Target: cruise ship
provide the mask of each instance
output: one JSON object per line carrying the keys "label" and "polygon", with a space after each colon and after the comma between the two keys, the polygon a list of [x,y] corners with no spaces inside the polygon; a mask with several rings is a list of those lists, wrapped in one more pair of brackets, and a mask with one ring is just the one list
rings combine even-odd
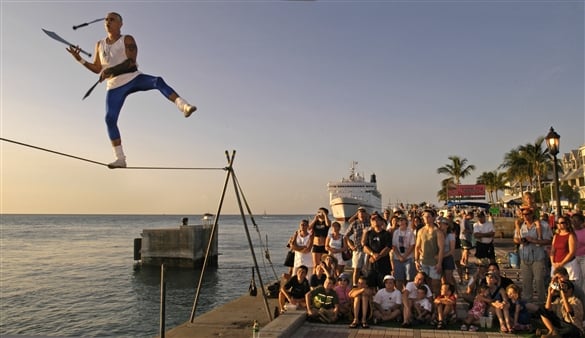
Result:
{"label": "cruise ship", "polygon": [[375,173],[371,175],[370,182],[366,182],[363,175],[356,172],[356,167],[358,162],[353,161],[351,165],[349,177],[336,182],[329,182],[327,186],[330,196],[330,206],[333,216],[336,220],[345,222],[356,213],[358,207],[365,207],[369,214],[375,211],[381,212],[381,195],[377,188],[376,177]]}

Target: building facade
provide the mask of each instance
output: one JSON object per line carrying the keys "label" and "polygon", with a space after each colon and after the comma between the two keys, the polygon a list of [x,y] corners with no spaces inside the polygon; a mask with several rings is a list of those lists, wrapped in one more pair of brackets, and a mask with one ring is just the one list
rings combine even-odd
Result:
{"label": "building facade", "polygon": [[562,168],[563,175],[559,178],[562,184],[566,182],[569,186],[579,188],[580,199],[585,199],[585,144],[578,149],[569,151],[571,152],[563,154],[559,161]]}

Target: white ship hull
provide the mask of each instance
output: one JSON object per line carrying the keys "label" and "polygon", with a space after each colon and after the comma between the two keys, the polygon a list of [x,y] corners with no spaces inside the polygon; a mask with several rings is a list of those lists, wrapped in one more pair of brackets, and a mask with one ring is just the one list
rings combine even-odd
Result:
{"label": "white ship hull", "polygon": [[363,176],[356,172],[355,167],[358,162],[352,162],[349,178],[344,178],[340,181],[328,183],[328,189],[330,196],[330,207],[334,218],[339,221],[346,221],[357,212],[358,207],[365,207],[368,213],[377,212],[381,212],[381,195],[377,189],[377,186],[375,174],[372,174],[370,182],[366,182]]}
{"label": "white ship hull", "polygon": [[380,202],[376,206],[359,199],[339,197],[331,200],[330,205],[332,212],[334,218],[339,221],[346,221],[352,216],[356,214],[358,207],[364,207],[367,211],[369,213],[376,211],[380,212]]}

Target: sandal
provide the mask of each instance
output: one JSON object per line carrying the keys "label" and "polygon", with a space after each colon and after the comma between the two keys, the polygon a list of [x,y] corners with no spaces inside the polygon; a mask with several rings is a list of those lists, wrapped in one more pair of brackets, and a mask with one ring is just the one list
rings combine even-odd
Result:
{"label": "sandal", "polygon": [[443,321],[439,321],[436,326],[436,329],[442,329],[444,328],[444,324]]}
{"label": "sandal", "polygon": [[354,322],[352,322],[349,326],[349,328],[354,329],[352,328],[356,328],[358,327],[358,323]]}
{"label": "sandal", "polygon": [[463,331],[467,331],[468,329],[468,328],[464,323],[462,326],[461,324],[460,330]]}
{"label": "sandal", "polygon": [[473,325],[472,324],[469,328],[469,331],[473,332],[477,332],[478,331],[478,327],[477,327]]}
{"label": "sandal", "polygon": [[368,326],[367,322],[363,322],[361,325],[362,328],[365,329],[369,329],[369,324]]}
{"label": "sandal", "polygon": [[508,333],[508,331],[506,327],[501,327],[500,330],[501,333]]}

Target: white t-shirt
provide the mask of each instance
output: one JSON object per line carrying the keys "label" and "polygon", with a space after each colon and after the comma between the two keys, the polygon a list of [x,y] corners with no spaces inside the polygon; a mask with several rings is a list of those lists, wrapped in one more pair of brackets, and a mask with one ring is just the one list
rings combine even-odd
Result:
{"label": "white t-shirt", "polygon": [[396,289],[389,291],[384,288],[378,291],[375,295],[373,301],[378,304],[383,308],[381,309],[387,310],[397,304],[402,304],[402,295],[400,291]]}
{"label": "white t-shirt", "polygon": [[[483,224],[478,222],[473,225],[473,233],[486,233],[495,232],[494,227],[492,223],[487,221]],[[482,243],[487,244],[491,243],[493,241],[493,237],[482,237],[480,238],[476,238],[476,240]]]}
{"label": "white t-shirt", "polygon": [[[398,250],[402,247],[404,247],[405,252],[413,245],[415,244],[415,238],[414,234],[411,229],[408,228],[404,231],[399,228],[397,228],[393,233],[392,239],[392,243],[394,250]],[[407,258],[413,258],[413,253],[412,251]]]}
{"label": "white t-shirt", "polygon": [[[405,290],[408,290],[409,292],[408,298],[411,299],[416,299],[417,295],[417,287],[415,283],[413,282],[408,282],[405,287]],[[426,297],[429,298],[433,297],[432,296],[432,293],[428,285],[424,284],[422,284],[426,287],[427,291]]]}
{"label": "white t-shirt", "polygon": [[431,311],[432,309],[432,305],[429,299],[425,298],[423,299],[417,300],[416,299],[415,304],[420,304],[422,308],[428,311]]}

